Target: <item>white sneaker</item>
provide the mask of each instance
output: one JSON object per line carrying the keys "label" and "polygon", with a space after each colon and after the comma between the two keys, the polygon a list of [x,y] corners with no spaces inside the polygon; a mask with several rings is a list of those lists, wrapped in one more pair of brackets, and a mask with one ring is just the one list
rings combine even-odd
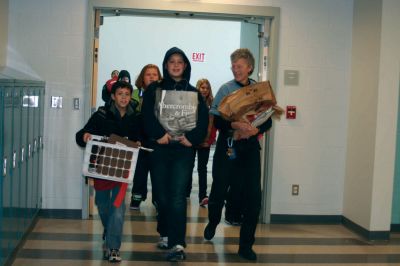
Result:
{"label": "white sneaker", "polygon": [[157,247],[160,249],[168,249],[168,237],[160,237],[158,244],[157,242]]}
{"label": "white sneaker", "polygon": [[175,245],[170,251],[167,255],[166,258],[168,261],[175,262],[181,261],[186,259],[186,256],[184,251],[184,247],[181,245]]}
{"label": "white sneaker", "polygon": [[122,260],[121,255],[120,257],[120,253],[118,249],[111,249],[109,257],[109,262],[121,262]]}

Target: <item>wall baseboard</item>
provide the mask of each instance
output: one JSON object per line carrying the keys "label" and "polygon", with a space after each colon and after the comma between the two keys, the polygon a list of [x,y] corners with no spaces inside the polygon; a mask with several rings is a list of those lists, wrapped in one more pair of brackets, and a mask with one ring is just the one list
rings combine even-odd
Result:
{"label": "wall baseboard", "polygon": [[82,210],[80,209],[41,209],[39,213],[39,217],[44,218],[63,219],[82,219]]}
{"label": "wall baseboard", "polygon": [[342,224],[346,227],[369,241],[386,241],[390,239],[390,232],[393,231],[400,232],[400,224],[394,225],[391,226],[391,231],[370,231],[364,228],[345,217],[341,215],[299,215],[271,214],[270,224]]}
{"label": "wall baseboard", "polygon": [[279,214],[271,214],[270,219],[270,223],[273,224],[340,224],[342,221],[342,216],[340,215],[301,215]]}

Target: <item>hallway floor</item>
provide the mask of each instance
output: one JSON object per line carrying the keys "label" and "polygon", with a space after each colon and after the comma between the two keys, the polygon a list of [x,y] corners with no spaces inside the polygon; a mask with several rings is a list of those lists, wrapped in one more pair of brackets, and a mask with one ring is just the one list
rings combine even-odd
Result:
{"label": "hallway floor", "polygon": [[[400,234],[392,234],[390,242],[368,243],[341,225],[292,225],[260,224],[257,229],[254,249],[258,254],[258,264],[265,265],[365,265],[400,265]],[[96,214],[92,220],[39,219],[33,231],[29,234],[25,243],[17,255],[13,265],[106,265],[110,263],[102,260],[102,227],[99,218]],[[223,222],[218,226],[215,238],[211,241],[204,241],[203,236],[203,231],[207,221],[207,209],[198,206],[197,196],[194,191],[188,204],[187,245],[186,251],[187,259],[181,265],[237,265],[249,263],[236,255],[239,231],[239,227],[229,226]],[[127,209],[123,233],[123,243],[121,249],[121,253],[123,260],[119,265],[171,265],[164,260],[165,252],[157,249],[155,244],[158,240],[156,229],[156,220],[154,208],[149,199],[142,204],[140,212]]]}

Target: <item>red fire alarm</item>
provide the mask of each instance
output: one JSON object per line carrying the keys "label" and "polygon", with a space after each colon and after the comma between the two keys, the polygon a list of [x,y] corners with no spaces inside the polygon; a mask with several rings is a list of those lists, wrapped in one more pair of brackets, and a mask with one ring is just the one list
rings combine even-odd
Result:
{"label": "red fire alarm", "polygon": [[286,109],[286,118],[289,119],[296,119],[296,106],[287,106]]}

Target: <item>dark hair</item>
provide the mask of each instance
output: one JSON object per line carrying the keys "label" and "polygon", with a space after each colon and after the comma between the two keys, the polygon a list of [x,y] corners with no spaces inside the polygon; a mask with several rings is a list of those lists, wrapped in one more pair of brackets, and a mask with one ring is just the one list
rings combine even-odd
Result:
{"label": "dark hair", "polygon": [[114,75],[118,76],[119,75],[119,71],[117,70],[113,70],[111,73],[111,77],[115,76]]}
{"label": "dark hair", "polygon": [[157,65],[152,64],[148,64],[144,66],[141,71],[135,82],[135,86],[139,89],[144,88],[142,89],[146,89],[145,86],[144,81],[144,77],[146,70],[152,68],[156,69],[158,73],[159,79],[163,78],[162,77],[161,73]]}
{"label": "dark hair", "polygon": [[126,70],[121,70],[118,76],[118,81],[122,81],[124,77],[127,77],[129,81],[130,85],[131,84],[131,80],[130,73]]}
{"label": "dark hair", "polygon": [[111,90],[111,94],[115,94],[117,90],[121,88],[125,88],[129,89],[131,94],[132,94],[133,90],[133,88],[131,84],[123,81],[118,81],[114,83]]}

